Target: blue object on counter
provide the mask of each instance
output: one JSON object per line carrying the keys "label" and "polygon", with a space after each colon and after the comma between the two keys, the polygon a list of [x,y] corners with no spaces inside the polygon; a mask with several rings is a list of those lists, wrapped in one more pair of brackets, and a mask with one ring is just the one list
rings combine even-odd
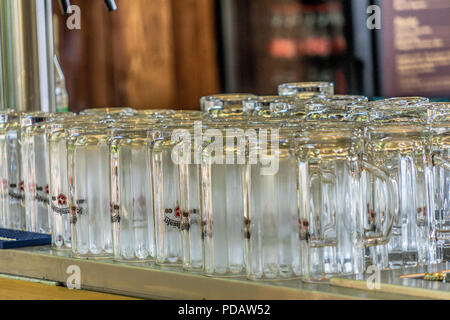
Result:
{"label": "blue object on counter", "polygon": [[10,249],[26,247],[34,246],[49,245],[51,244],[51,235],[21,231],[5,229],[0,229],[0,249]]}

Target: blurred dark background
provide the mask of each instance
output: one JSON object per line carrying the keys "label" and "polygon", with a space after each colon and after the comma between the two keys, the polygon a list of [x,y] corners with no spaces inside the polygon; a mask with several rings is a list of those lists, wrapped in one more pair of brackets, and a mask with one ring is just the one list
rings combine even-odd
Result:
{"label": "blurred dark background", "polygon": [[[110,14],[106,11],[102,0],[73,0],[72,4],[80,5],[82,16],[81,30],[68,30],[65,25],[65,19],[55,5],[55,18],[57,22],[57,50],[67,81],[71,111],[78,111],[87,107],[127,106],[137,108],[155,108],[198,109],[200,96],[221,92],[244,92],[260,94],[275,94],[277,85],[284,82],[325,80],[335,82],[337,94],[363,94],[371,97],[380,96],[422,95],[433,97],[450,97],[450,0],[434,0],[420,1],[422,8],[413,0],[180,0],[116,0],[119,10]],[[366,24],[368,18],[367,7],[377,4],[381,9],[382,29],[370,30]]]}

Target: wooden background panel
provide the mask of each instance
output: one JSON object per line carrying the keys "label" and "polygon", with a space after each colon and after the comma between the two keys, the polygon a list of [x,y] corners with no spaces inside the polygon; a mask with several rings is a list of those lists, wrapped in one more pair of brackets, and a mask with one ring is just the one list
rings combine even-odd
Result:
{"label": "wooden background panel", "polygon": [[217,93],[219,87],[217,57],[217,51],[215,38],[214,1],[210,0],[172,0],[173,23],[176,69],[177,93],[177,105],[182,107],[197,106],[199,102],[199,97],[212,94]]}
{"label": "wooden background panel", "polygon": [[117,101],[122,105],[138,108],[151,108],[172,107],[175,103],[175,95],[176,89],[172,18],[170,1],[166,0],[117,0],[119,11],[111,13],[113,45],[111,54],[114,60],[114,80],[117,85],[116,90]]}
{"label": "wooden background panel", "polygon": [[65,25],[65,18],[59,12],[59,8],[55,7],[58,18],[58,30],[57,49],[66,78],[70,99],[70,110],[75,111],[90,107],[102,107],[127,106],[137,108],[184,108],[197,109],[200,96],[218,92],[219,88],[213,0],[116,0],[119,10],[110,14],[106,9],[102,0],[72,0],[72,3],[80,6],[82,15],[81,30],[68,30]]}
{"label": "wooden background panel", "polygon": [[56,16],[58,19],[58,39],[55,40],[60,62],[66,78],[66,83],[69,94],[70,104],[71,109],[77,111],[89,107],[98,107],[111,105],[115,105],[115,98],[109,93],[115,91],[115,84],[113,80],[113,61],[110,54],[111,48],[111,33],[109,27],[109,15],[105,8],[103,1],[78,0],[72,0],[72,4],[80,6],[81,10],[81,30],[69,30],[66,26],[66,17],[62,16],[60,12],[59,7],[55,5]]}

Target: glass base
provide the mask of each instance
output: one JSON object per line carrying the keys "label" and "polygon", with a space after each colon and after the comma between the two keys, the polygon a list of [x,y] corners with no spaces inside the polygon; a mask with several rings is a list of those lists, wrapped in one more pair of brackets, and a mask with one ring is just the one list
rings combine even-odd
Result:
{"label": "glass base", "polygon": [[403,252],[399,251],[391,251],[393,252],[389,252],[389,268],[394,269],[398,269],[403,267],[404,265],[403,256]]}
{"label": "glass base", "polygon": [[330,278],[326,276],[323,276],[319,278],[311,277],[304,277],[300,280],[305,283],[316,284],[327,284],[330,282]]}
{"label": "glass base", "polygon": [[198,272],[203,272],[203,265],[199,264],[185,264],[184,263],[183,268],[185,271],[197,273]]}
{"label": "glass base", "polygon": [[269,277],[265,276],[261,277],[256,277],[253,275],[249,275],[248,274],[247,279],[252,281],[269,282],[292,281],[290,280],[301,280],[302,278],[302,276],[300,275],[290,274],[288,275],[278,275],[274,277]]}
{"label": "glass base", "polygon": [[418,252],[416,251],[408,251],[404,253],[403,257],[405,266],[408,267],[414,267],[418,265]]}
{"label": "glass base", "polygon": [[411,251],[403,252],[397,251],[393,251],[389,253],[389,267],[392,269],[396,269],[406,267],[414,267],[418,265],[418,252],[416,251]]}
{"label": "glass base", "polygon": [[57,251],[63,252],[67,252],[72,251],[72,247],[60,247],[52,246],[52,250]]}
{"label": "glass base", "polygon": [[150,257],[146,259],[141,259],[137,258],[127,259],[120,257],[118,258],[114,258],[114,261],[124,263],[138,263],[140,264],[151,263],[155,262],[155,259],[152,257]]}
{"label": "glass base", "polygon": [[93,254],[83,254],[73,253],[73,257],[75,258],[87,260],[113,260],[113,254],[111,253]]}
{"label": "glass base", "polygon": [[173,259],[169,260],[157,260],[156,259],[155,264],[162,267],[166,267],[181,268],[183,267],[183,264],[181,259],[177,260],[172,260]]}
{"label": "glass base", "polygon": [[229,269],[212,272],[205,271],[205,275],[209,277],[228,278],[233,278],[246,277],[247,275],[247,273],[245,269],[243,268],[241,269],[235,269],[233,270]]}

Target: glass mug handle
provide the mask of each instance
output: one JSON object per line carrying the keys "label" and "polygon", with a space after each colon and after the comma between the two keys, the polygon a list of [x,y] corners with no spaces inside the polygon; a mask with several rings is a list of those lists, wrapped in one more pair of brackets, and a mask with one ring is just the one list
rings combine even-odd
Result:
{"label": "glass mug handle", "polygon": [[447,160],[441,157],[436,154],[433,154],[432,157],[432,163],[434,167],[438,166],[448,171],[450,171],[450,162]]}
{"label": "glass mug handle", "polygon": [[[446,224],[449,218],[444,212],[442,204],[436,203],[434,191],[435,185],[435,177],[433,171],[433,169],[437,167],[441,168],[447,172],[450,172],[450,161],[447,159],[442,157],[435,153],[431,155],[431,169],[430,173],[428,177],[428,191],[427,202],[428,212],[427,214],[430,220],[429,222],[429,226],[433,235],[430,239],[432,239],[431,242],[434,242],[433,246],[436,246],[438,241],[442,243],[439,244],[439,248],[434,249],[434,254],[430,254],[430,262],[437,263],[442,262],[443,258],[443,254],[444,250],[442,241],[439,241],[441,231],[438,230]],[[440,199],[445,203],[445,195],[444,199]],[[439,214],[434,213],[437,211]]]}
{"label": "glass mug handle", "polygon": [[[379,232],[375,232],[371,235],[366,236],[366,232],[364,232],[364,238],[363,242],[364,246],[371,246],[384,245],[389,242],[393,228],[394,220],[398,215],[398,209],[399,207],[397,193],[395,189],[394,184],[388,174],[381,169],[370,163],[365,161],[361,161],[361,169],[368,172],[381,181],[384,187],[383,190],[384,195],[383,196],[386,200],[385,210],[382,211],[380,221],[380,225],[377,226],[383,231]],[[375,220],[376,218],[376,213],[375,211],[372,217],[372,212],[367,212],[368,216],[367,218]],[[375,228],[378,229],[375,222],[374,224]],[[362,208],[363,212],[366,209]]]}

